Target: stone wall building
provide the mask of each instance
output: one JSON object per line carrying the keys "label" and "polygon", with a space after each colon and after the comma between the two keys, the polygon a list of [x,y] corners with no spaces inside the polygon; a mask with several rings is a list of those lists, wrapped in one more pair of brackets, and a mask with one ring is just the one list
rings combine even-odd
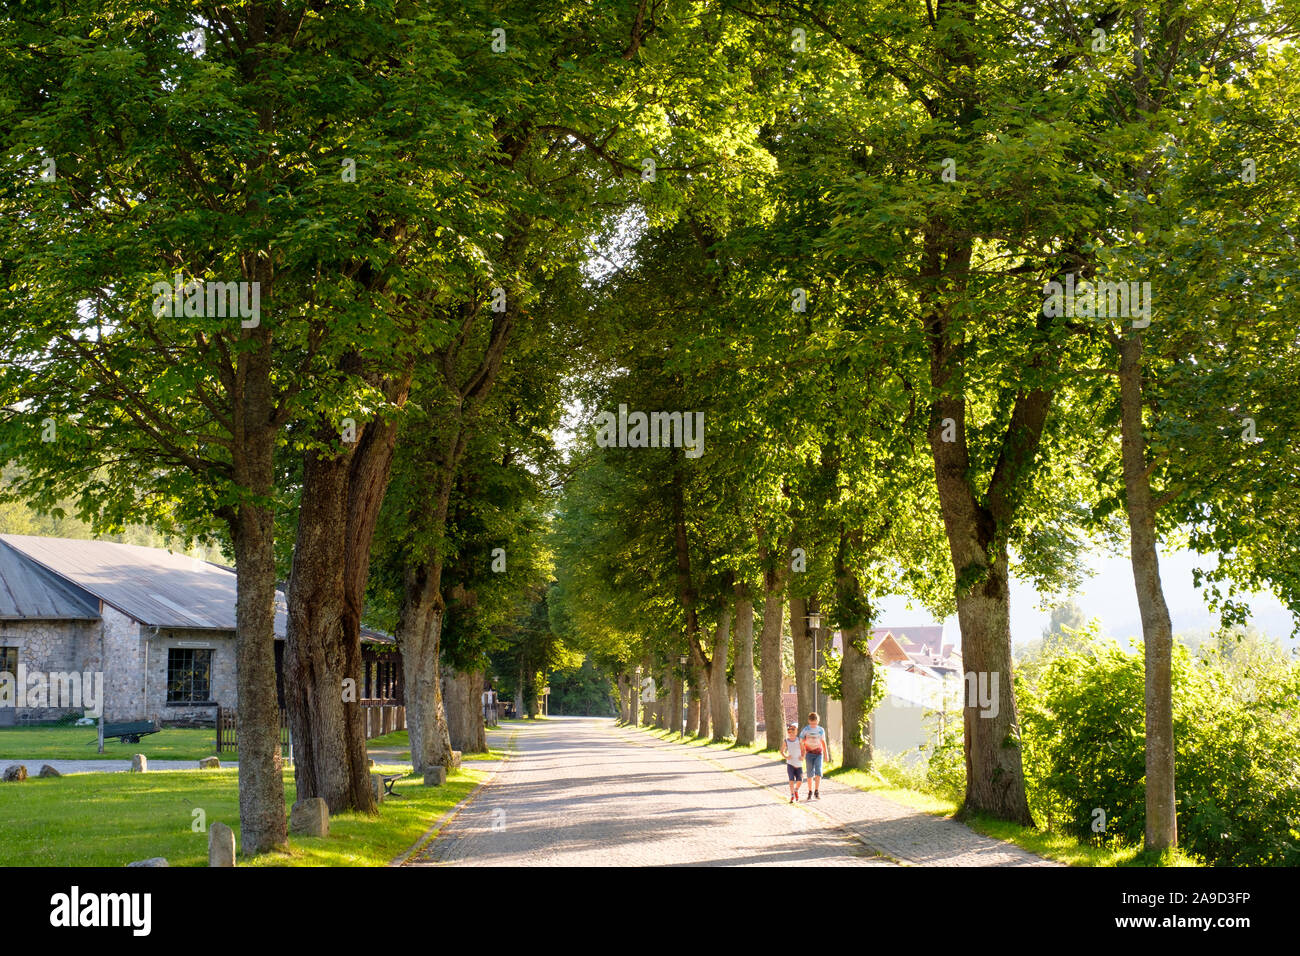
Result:
{"label": "stone wall building", "polygon": [[[213,724],[218,707],[237,709],[235,641],[236,577],[232,569],[160,549],[111,542],[0,534],[0,726],[53,719],[73,711],[82,712],[91,697],[88,683],[77,706],[66,706],[68,694],[37,693],[42,674],[101,681],[103,715],[109,721],[150,719],[161,724]],[[367,629],[363,630],[364,669],[359,688],[360,699],[399,701],[401,697],[400,659],[390,636]],[[277,682],[280,678],[287,612],[282,592],[277,594],[275,627]]]}

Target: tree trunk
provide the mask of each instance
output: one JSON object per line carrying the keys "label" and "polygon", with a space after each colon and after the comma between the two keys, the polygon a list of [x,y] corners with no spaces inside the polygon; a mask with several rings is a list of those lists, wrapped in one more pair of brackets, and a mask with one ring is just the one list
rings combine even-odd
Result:
{"label": "tree trunk", "polygon": [[[272,507],[245,501],[221,514],[230,530],[236,563],[236,665],[237,727],[240,769],[238,780],[241,852],[248,857],[288,846],[275,663],[275,629],[276,574],[274,544],[275,524]],[[266,324],[245,333],[257,346],[240,352],[236,359],[238,386],[233,397],[232,465],[235,482],[246,494],[266,501],[272,499],[276,476],[274,450],[276,445],[275,402],[271,372],[271,331]]]}
{"label": "tree trunk", "polygon": [[735,680],[737,703],[737,715],[736,742],[740,745],[750,745],[756,740],[756,700],[754,663],[753,604],[748,592],[743,587],[737,589],[736,610],[735,653]]}
{"label": "tree trunk", "polygon": [[813,671],[814,662],[813,643],[807,620],[808,603],[805,598],[792,596],[789,601],[789,615],[795,670],[798,722],[802,725],[806,720],[808,713],[817,709],[813,686],[814,682]]}
{"label": "tree trunk", "polygon": [[783,596],[788,566],[788,555],[777,555],[775,569],[766,569],[764,577],[764,610],[760,634],[761,678],[765,727],[766,749],[779,751],[785,732],[784,723],[782,649],[781,645]]}
{"label": "tree trunk", "polygon": [[679,667],[674,667],[671,672],[672,686],[672,692],[669,707],[669,715],[668,726],[674,733],[681,734],[683,730],[682,718],[684,701],[683,696],[683,680]]}
{"label": "tree trunk", "polygon": [[[984,582],[957,599],[958,613],[961,628],[967,691],[963,719],[967,753],[966,760],[967,782],[965,808],[982,811],[1032,827],[1025,794],[1017,712],[1012,681],[1009,594],[1006,557],[1003,552],[988,568]],[[993,694],[983,695],[983,688],[997,688],[995,706]]]}
{"label": "tree trunk", "polygon": [[640,694],[641,692],[639,678],[634,676],[630,690],[630,715],[629,722],[634,726],[640,726]]}
{"label": "tree trunk", "polygon": [[708,685],[708,663],[699,642],[699,623],[686,526],[682,468],[680,462],[680,449],[671,449],[670,458],[674,465],[672,488],[672,503],[674,527],[674,547],[679,600],[685,613],[687,647],[691,667],[694,692],[699,697],[698,704],[692,699],[692,712],[688,719],[688,732],[700,736],[707,735],[709,722]]}
{"label": "tree trunk", "polygon": [[[931,404],[929,436],[937,490],[956,583],[956,597],[968,691],[964,711],[964,725],[967,784],[963,812],[978,811],[1025,826],[1033,826],[1026,797],[1018,720],[1011,666],[1010,606],[1005,541],[1031,470],[1053,395],[1044,390],[1018,391],[986,494],[980,499],[971,483],[972,466],[967,445],[962,340],[952,328],[945,301],[927,295],[923,320],[930,351],[930,375],[935,397]],[[926,237],[925,268],[937,276],[941,271],[953,276],[951,295],[959,295],[970,261],[970,244],[937,232]]]}
{"label": "tree trunk", "polygon": [[[527,703],[525,700],[525,666],[521,660],[517,676],[516,700],[515,705],[516,717],[521,719],[529,715],[529,711]],[[629,708],[629,719],[632,719],[634,712]]]}
{"label": "tree trunk", "polygon": [[[286,702],[295,743],[295,772],[299,799],[322,796],[333,813],[348,809],[375,813],[359,694],[362,660],[360,629],[374,531],[390,476],[396,437],[396,423],[376,419],[363,426],[355,446],[332,455],[323,450],[305,454],[301,503],[287,598],[289,623],[285,652]],[[390,399],[404,403],[410,376],[390,388]],[[328,432],[316,436],[323,442],[334,442],[338,436]],[[343,693],[345,680],[352,680],[352,693]]]}
{"label": "tree trunk", "polygon": [[402,656],[406,717],[414,773],[421,774],[434,767],[451,767],[451,748],[445,716],[440,677],[440,638],[444,616],[443,601],[440,591],[441,565],[431,568],[421,565],[404,569],[404,594],[396,634]]}
{"label": "tree trunk", "polygon": [[686,718],[685,736],[690,737],[696,736],[698,731],[701,707],[701,703],[699,695],[698,679],[693,670],[692,675],[688,684],[688,698]]}
{"label": "tree trunk", "polygon": [[1122,458],[1131,543],[1131,562],[1143,628],[1145,668],[1145,801],[1146,805],[1145,848],[1157,852],[1177,846],[1175,782],[1175,749],[1172,706],[1172,625],[1161,582],[1155,525],[1155,511],[1147,468],[1143,423],[1141,339],[1134,331],[1121,341],[1120,372],[1122,427]]}
{"label": "tree trunk", "polygon": [[292,568],[288,588],[288,632],[284,656],[286,705],[295,746],[295,776],[298,798],[322,797],[333,814],[348,809],[375,812],[358,696],[362,685],[359,621],[355,639],[349,633],[345,575],[349,505],[348,483],[350,455],[329,458],[314,452],[307,455]]}
{"label": "tree trunk", "polygon": [[486,738],[481,706],[482,684],[482,672],[477,670],[463,672],[448,667],[446,706],[448,732],[452,749],[468,753],[481,753],[486,751]]}
{"label": "tree trunk", "polygon": [[842,531],[839,552],[836,561],[836,583],[843,648],[841,663],[842,723],[841,767],[866,770],[870,768],[872,759],[867,707],[873,690],[874,669],[868,646],[872,611],[864,596],[860,579],[847,565],[846,548],[852,537]]}
{"label": "tree trunk", "polygon": [[699,715],[699,724],[697,731],[697,737],[708,737],[710,730],[712,708],[710,688],[712,681],[712,668],[706,664],[700,668],[698,677],[700,702]]}
{"label": "tree trunk", "polygon": [[619,710],[619,718],[622,723],[626,724],[630,722],[629,682],[628,677],[625,673],[619,673],[618,678]]}
{"label": "tree trunk", "polygon": [[238,780],[241,852],[248,856],[288,847],[276,682],[274,616],[276,581],[273,543],[274,519],[270,509],[241,504],[231,525],[237,576],[236,613],[236,649],[237,725],[240,770]]}
{"label": "tree trunk", "polygon": [[715,631],[710,672],[710,690],[712,738],[715,742],[730,738],[734,735],[731,717],[727,675],[732,612],[730,606],[724,605],[720,612]]}

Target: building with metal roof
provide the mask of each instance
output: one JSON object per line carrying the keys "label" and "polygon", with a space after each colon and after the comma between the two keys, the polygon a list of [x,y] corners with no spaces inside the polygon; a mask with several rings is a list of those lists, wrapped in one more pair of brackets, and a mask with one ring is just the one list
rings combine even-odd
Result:
{"label": "building with metal roof", "polygon": [[[214,722],[218,706],[236,709],[235,642],[236,576],[232,569],[169,551],[117,542],[0,534],[0,725],[50,719],[69,710],[17,686],[50,673],[102,675],[104,717],[110,720],[152,719],[173,725]],[[380,645],[394,645],[392,636],[363,628],[363,672],[359,694],[362,699],[400,699],[401,675],[397,655],[376,653]],[[277,591],[275,620],[277,681],[283,702],[282,656],[288,610],[282,590]]]}

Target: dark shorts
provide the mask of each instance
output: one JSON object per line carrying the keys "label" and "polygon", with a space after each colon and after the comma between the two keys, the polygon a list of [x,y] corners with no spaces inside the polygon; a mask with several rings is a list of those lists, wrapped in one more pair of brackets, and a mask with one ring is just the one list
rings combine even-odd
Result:
{"label": "dark shorts", "polygon": [[803,767],[791,765],[787,761],[788,781],[802,781],[803,777]]}

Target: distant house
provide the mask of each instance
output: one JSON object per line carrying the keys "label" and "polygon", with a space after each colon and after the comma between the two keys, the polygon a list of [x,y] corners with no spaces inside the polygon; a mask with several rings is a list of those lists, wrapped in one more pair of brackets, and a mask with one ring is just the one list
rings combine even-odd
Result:
{"label": "distant house", "polygon": [[[236,709],[235,652],[236,575],[228,568],[164,550],[112,542],[0,534],[0,674],[102,673],[104,718],[111,720],[155,719],[165,723],[213,723],[217,707]],[[360,699],[401,699],[400,657],[390,652],[395,642],[389,635],[363,629],[363,685],[357,689]],[[37,699],[36,706],[0,706],[0,725],[56,718],[72,709]],[[283,705],[282,660],[288,613],[282,593],[277,592],[275,621],[277,685]]]}
{"label": "distant house", "polygon": [[[786,724],[793,722],[802,724],[799,718],[797,693],[794,688],[795,685],[789,685],[792,690],[781,695]],[[756,696],[756,725],[758,729],[766,730],[763,699],[763,695],[760,691]]]}
{"label": "distant house", "polygon": [[[867,645],[886,682],[886,696],[872,713],[872,749],[913,759],[920,759],[919,747],[932,742],[947,720],[960,720],[962,713],[961,693],[963,668],[960,651],[955,644],[944,640],[942,625],[874,628]],[[832,741],[842,740],[842,704],[831,700],[825,722]],[[832,638],[832,646],[842,652],[842,637],[837,631]]]}

